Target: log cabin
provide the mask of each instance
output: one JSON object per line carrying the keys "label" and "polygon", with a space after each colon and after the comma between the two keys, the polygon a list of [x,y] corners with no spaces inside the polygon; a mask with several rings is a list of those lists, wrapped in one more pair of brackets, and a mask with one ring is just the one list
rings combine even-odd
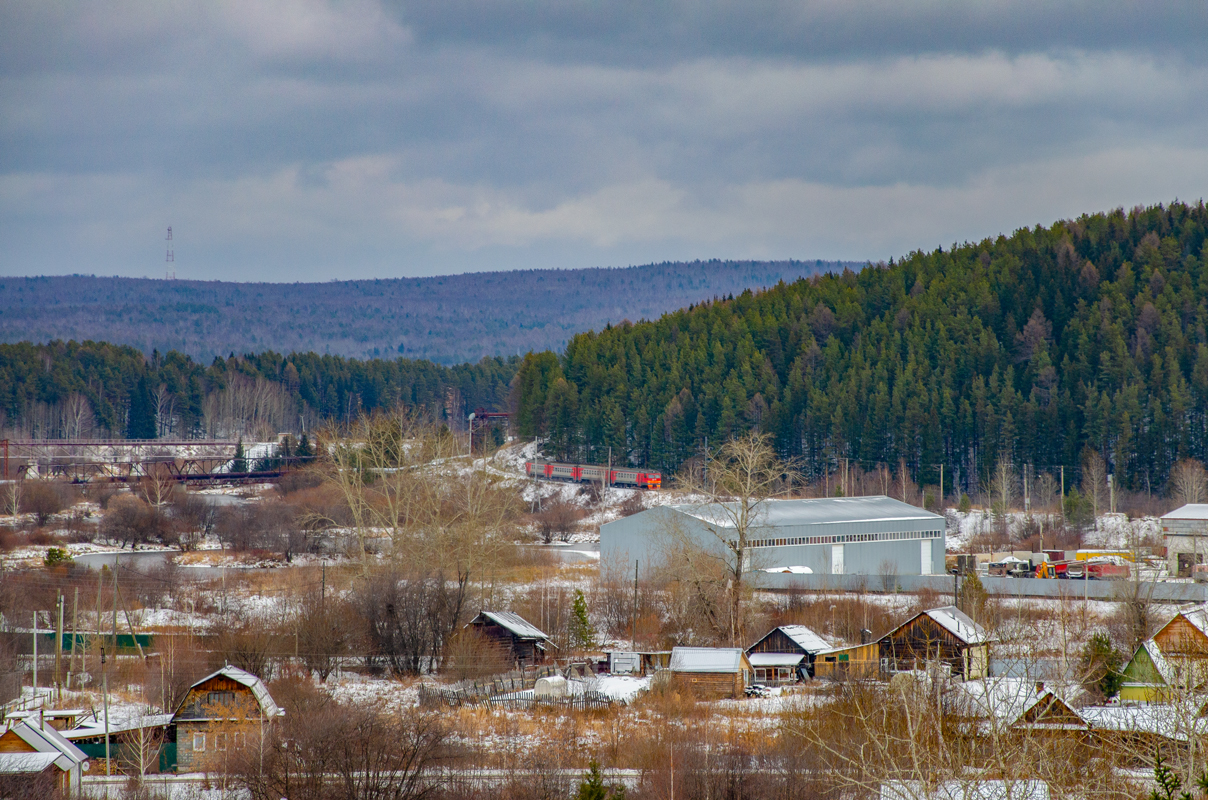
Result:
{"label": "log cabin", "polygon": [[550,650],[557,648],[547,635],[516,613],[503,611],[482,611],[465,626],[464,630],[472,632],[481,637],[488,647],[496,651],[497,658],[505,669],[515,667],[522,668],[545,663]]}
{"label": "log cabin", "polygon": [[921,612],[885,635],[878,642],[882,671],[890,673],[920,669],[929,662],[939,662],[947,665],[953,675],[969,681],[989,675],[990,653],[990,636],[984,629],[956,607],[950,605]]}
{"label": "log cabin", "polygon": [[232,754],[260,740],[264,727],[285,713],[277,705],[259,677],[237,667],[228,666],[196,682],[191,688],[172,717],[164,747],[171,755],[165,760],[167,768],[179,772],[215,771],[225,768]]}
{"label": "log cabin", "polygon": [[701,699],[724,698],[741,698],[751,681],[752,668],[749,660],[741,648],[674,647],[672,651],[669,671],[671,685],[677,690],[683,691]]}

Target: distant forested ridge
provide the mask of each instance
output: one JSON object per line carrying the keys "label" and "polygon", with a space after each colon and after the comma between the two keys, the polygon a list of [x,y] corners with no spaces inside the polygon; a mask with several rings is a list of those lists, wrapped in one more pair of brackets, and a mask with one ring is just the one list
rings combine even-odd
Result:
{"label": "distant forested ridge", "polygon": [[477,363],[447,367],[427,361],[378,359],[361,361],[311,353],[283,355],[272,352],[216,359],[207,367],[178,352],[154,353],[148,359],[134,347],[92,342],[0,345],[0,438],[155,438],[244,437],[262,439],[278,432],[313,428],[327,421],[345,422],[361,414],[398,405],[423,406],[439,416],[449,408],[454,412],[449,421],[455,428],[467,412],[480,407],[503,408],[520,358],[487,358]]}
{"label": "distant forested ridge", "polygon": [[713,261],[656,264],[617,269],[527,270],[417,278],[282,284],[160,280],[74,276],[22,278],[0,276],[0,342],[89,340],[131,345],[144,353],[177,351],[203,363],[231,354],[264,351],[316,353],[358,358],[391,358],[399,355],[449,364],[478,362],[482,357],[521,355],[532,350],[561,350],[572,335],[626,320],[653,319],[670,310],[749,288],[759,288],[855,264],[818,261]]}
{"label": "distant forested ridge", "polygon": [[599,461],[610,446],[614,458],[674,470],[709,443],[752,428],[770,432],[783,455],[798,457],[815,477],[850,458],[863,466],[904,463],[917,481],[935,484],[941,463],[959,486],[973,486],[1000,461],[1047,470],[1079,464],[1086,447],[1101,454],[1121,486],[1159,489],[1173,463],[1182,456],[1208,458],[1208,215],[1202,202],[1096,214],[944,250],[913,253],[899,261],[795,282],[667,314],[658,320],[574,336],[561,358],[549,353],[528,355],[517,378],[520,432],[548,435],[558,456]]}

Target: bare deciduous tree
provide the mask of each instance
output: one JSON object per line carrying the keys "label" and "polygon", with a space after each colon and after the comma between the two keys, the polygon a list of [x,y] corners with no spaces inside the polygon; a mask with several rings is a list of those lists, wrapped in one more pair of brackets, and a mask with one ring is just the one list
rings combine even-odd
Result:
{"label": "bare deciduous tree", "polygon": [[1202,463],[1195,459],[1188,458],[1178,461],[1171,471],[1168,482],[1170,498],[1182,504],[1202,503],[1208,500],[1208,478]]}
{"label": "bare deciduous tree", "polygon": [[790,466],[779,459],[772,447],[770,435],[755,432],[727,441],[718,452],[708,456],[701,471],[684,473],[678,480],[686,491],[706,497],[708,502],[700,508],[699,518],[712,541],[702,543],[694,540],[688,531],[678,526],[670,526],[666,532],[681,546],[681,554],[690,558],[689,565],[703,576],[721,570],[726,576],[726,609],[721,612],[731,645],[736,646],[745,640],[745,632],[742,628],[742,605],[747,588],[746,574],[750,567],[752,533],[763,524],[768,500],[787,491],[793,485],[795,473]]}

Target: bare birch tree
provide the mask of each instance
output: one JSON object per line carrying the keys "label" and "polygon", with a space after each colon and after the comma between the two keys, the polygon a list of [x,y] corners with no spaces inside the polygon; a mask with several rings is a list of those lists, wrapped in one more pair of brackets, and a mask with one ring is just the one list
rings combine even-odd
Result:
{"label": "bare birch tree", "polygon": [[742,606],[746,589],[746,574],[750,567],[752,534],[765,522],[767,501],[788,491],[796,481],[796,472],[776,455],[769,435],[753,432],[726,442],[718,452],[708,454],[699,471],[689,471],[679,477],[679,485],[689,493],[704,496],[707,500],[695,513],[712,541],[703,543],[694,541],[685,529],[674,527],[666,531],[683,546],[682,553],[702,563],[702,574],[713,570],[704,568],[704,562],[714,561],[726,577],[726,623],[730,645],[737,646],[744,640]]}
{"label": "bare birch tree", "polygon": [[1178,461],[1171,471],[1168,481],[1170,498],[1182,504],[1204,503],[1208,498],[1208,478],[1202,463],[1195,459],[1188,458]]}

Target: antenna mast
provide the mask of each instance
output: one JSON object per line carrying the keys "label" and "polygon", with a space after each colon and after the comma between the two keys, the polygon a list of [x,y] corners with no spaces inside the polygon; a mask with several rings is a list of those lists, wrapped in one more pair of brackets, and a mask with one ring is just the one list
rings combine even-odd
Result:
{"label": "antenna mast", "polygon": [[173,265],[166,271],[165,276],[166,280],[175,280],[173,241],[172,227],[168,225],[166,239],[167,243],[166,256],[166,263]]}

